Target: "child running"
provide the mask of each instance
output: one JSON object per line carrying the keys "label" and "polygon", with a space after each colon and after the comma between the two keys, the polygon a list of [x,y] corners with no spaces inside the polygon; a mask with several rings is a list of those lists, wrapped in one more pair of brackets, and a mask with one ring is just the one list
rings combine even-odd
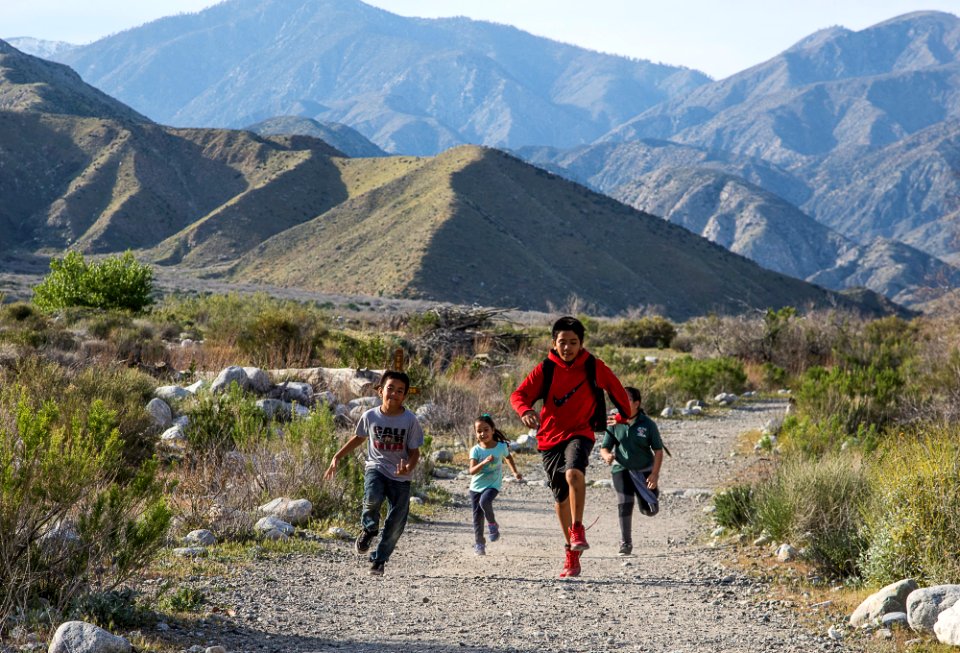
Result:
{"label": "child running", "polygon": [[635,501],[639,503],[641,512],[651,516],[657,513],[659,492],[658,486],[660,470],[663,458],[663,443],[657,426],[645,413],[641,406],[641,393],[636,387],[626,387],[630,402],[631,416],[627,422],[619,422],[608,427],[601,444],[600,455],[607,464],[612,466],[612,480],[618,499],[618,512],[621,535],[619,555],[628,557],[632,552],[632,518]]}
{"label": "child running", "polygon": [[496,427],[490,415],[485,413],[475,420],[474,428],[478,444],[473,447],[470,453],[470,465],[467,472],[471,474],[470,492],[473,508],[473,515],[475,538],[474,551],[479,557],[486,554],[486,542],[484,536],[484,518],[487,522],[490,543],[496,542],[501,535],[493,510],[493,502],[499,492],[502,482],[502,464],[505,460],[517,481],[522,479],[507,445],[508,439]]}
{"label": "child running", "polygon": [[364,443],[367,445],[361,525],[362,530],[355,543],[355,550],[359,556],[369,551],[372,540],[378,535],[381,505],[386,500],[388,508],[380,540],[375,550],[369,557],[371,575],[383,575],[384,569],[405,527],[409,511],[411,487],[411,475],[419,460],[419,447],[424,443],[424,434],[415,414],[403,406],[410,382],[406,373],[388,370],[382,376],[377,390],[383,404],[363,412],[354,434],[336,453],[323,477],[328,480],[334,477],[344,456]]}
{"label": "child running", "polygon": [[[511,395],[511,404],[525,426],[538,429],[537,440],[547,478],[555,500],[555,511],[565,539],[565,562],[560,577],[574,577],[581,573],[580,554],[589,547],[582,522],[586,492],[585,473],[595,440],[595,432],[604,432],[605,426],[603,391],[607,391],[623,418],[629,417],[629,398],[620,382],[606,365],[583,348],[585,332],[583,324],[574,317],[567,316],[555,321],[552,330],[552,347],[546,359],[537,365]],[[543,403],[539,413],[532,406],[542,398]]]}

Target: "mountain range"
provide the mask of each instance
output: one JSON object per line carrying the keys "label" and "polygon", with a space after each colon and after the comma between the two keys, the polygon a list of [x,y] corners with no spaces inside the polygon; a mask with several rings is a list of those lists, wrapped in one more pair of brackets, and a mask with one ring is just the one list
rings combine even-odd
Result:
{"label": "mountain range", "polygon": [[[86,80],[135,107],[133,121],[153,120],[174,125],[245,127],[273,147],[287,147],[303,134],[322,139],[339,152],[356,157],[376,157],[387,151],[427,157],[463,142],[505,147],[524,160],[691,230],[770,269],[836,289],[864,286],[913,307],[958,285],[960,194],[960,18],[941,12],[915,12],[857,31],[837,27],[816,32],[772,59],[723,80],[713,81],[695,71],[597,53],[536,37],[510,27],[462,19],[406,19],[352,0],[229,0],[201,12],[162,19],[85,46],[27,44],[78,69]],[[187,262],[207,256],[184,247],[182,238],[163,255]],[[81,245],[96,249],[88,233]]]}
{"label": "mountain range", "polygon": [[65,66],[35,59],[3,43],[0,47],[0,191],[13,200],[0,205],[0,256],[24,252],[59,252],[70,246],[93,254],[133,250],[142,258],[187,274],[244,282],[263,282],[334,293],[348,292],[541,309],[563,305],[576,295],[604,314],[651,306],[678,320],[712,311],[729,312],[785,305],[846,307],[855,310],[876,310],[877,297],[851,299],[764,268],[692,233],[491,148],[461,145],[435,157],[348,157],[323,141],[309,136],[263,136],[244,130],[171,128],[151,122],[86,85]]}
{"label": "mountain range", "polygon": [[228,0],[200,12],[166,18],[54,55],[80,73],[86,81],[160,123],[190,127],[241,127],[277,116],[290,115],[351,125],[388,152],[428,156],[465,142],[507,147],[536,143],[571,145],[592,141],[643,110],[709,81],[708,76],[693,70],[603,54],[540,38],[509,26],[458,18],[422,19],[401,17],[354,0]]}

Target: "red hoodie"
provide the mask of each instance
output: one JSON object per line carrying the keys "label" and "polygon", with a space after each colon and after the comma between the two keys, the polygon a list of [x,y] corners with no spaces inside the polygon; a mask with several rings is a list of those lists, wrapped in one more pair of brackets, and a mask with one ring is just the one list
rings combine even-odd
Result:
{"label": "red hoodie", "polygon": [[[590,422],[595,408],[595,399],[584,367],[588,353],[584,348],[571,363],[567,363],[552,349],[547,357],[556,364],[549,393],[539,413],[541,425],[537,433],[538,449],[542,451],[549,449],[577,435],[595,438]],[[519,416],[530,410],[534,410],[533,404],[541,395],[543,380],[543,364],[541,361],[511,395],[511,404]],[[619,380],[600,359],[596,359],[596,381],[598,386],[609,393],[616,407],[625,418],[629,416],[629,397]],[[561,400],[562,404],[557,407],[555,399]]]}

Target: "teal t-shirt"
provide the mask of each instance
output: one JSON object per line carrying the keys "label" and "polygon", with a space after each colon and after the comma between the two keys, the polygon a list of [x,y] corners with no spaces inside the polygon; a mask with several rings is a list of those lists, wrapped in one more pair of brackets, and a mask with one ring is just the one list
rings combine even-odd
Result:
{"label": "teal t-shirt", "polygon": [[479,462],[492,455],[495,459],[487,464],[477,473],[471,476],[470,490],[477,492],[490,488],[500,489],[503,476],[503,459],[510,455],[510,451],[506,443],[498,442],[494,448],[485,448],[478,444],[471,449],[470,458]]}
{"label": "teal t-shirt", "polygon": [[618,424],[607,428],[601,447],[614,452],[615,458],[611,471],[614,473],[626,470],[645,471],[651,469],[654,463],[654,456],[653,451],[663,449],[663,444],[656,424],[645,414],[641,413],[631,424]]}

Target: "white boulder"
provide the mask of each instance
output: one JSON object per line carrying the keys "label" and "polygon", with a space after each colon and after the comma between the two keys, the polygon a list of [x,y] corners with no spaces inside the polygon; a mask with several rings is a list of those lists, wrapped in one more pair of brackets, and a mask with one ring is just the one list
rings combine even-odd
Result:
{"label": "white boulder", "polygon": [[960,646],[960,604],[956,604],[940,613],[934,625],[934,632],[939,642],[943,644],[954,646]]}
{"label": "white boulder", "polygon": [[173,415],[170,406],[164,400],[155,397],[146,405],[146,409],[155,424],[161,428],[168,428],[172,422]]}
{"label": "white boulder", "polygon": [[222,370],[215,379],[211,385],[211,391],[216,394],[227,391],[235,381],[242,389],[247,389],[248,385],[248,378],[244,368],[237,366],[231,366]]}
{"label": "white boulder", "polygon": [[942,612],[952,607],[960,598],[960,585],[940,585],[914,590],[907,596],[906,609],[909,625],[914,631],[932,633],[938,618]]}
{"label": "white boulder", "polygon": [[168,402],[182,400],[191,396],[192,394],[186,389],[176,385],[170,385],[166,386],[161,386],[155,389],[154,396]]}
{"label": "white boulder", "polygon": [[306,523],[312,514],[313,506],[309,500],[303,499],[292,499],[285,497],[279,497],[259,507],[258,512],[274,516],[288,523],[298,525]]}
{"label": "white boulder", "polygon": [[92,624],[80,621],[70,621],[62,624],[56,631],[48,647],[48,653],[130,653],[132,649],[130,642],[124,638],[113,634]]}
{"label": "white boulder", "polygon": [[247,380],[246,388],[257,394],[264,394],[271,390],[272,383],[267,372],[257,367],[245,367],[242,368]]}
{"label": "white boulder", "polygon": [[288,538],[293,534],[295,530],[294,526],[273,515],[269,515],[258,520],[254,526],[254,531],[266,539],[275,540]]}
{"label": "white boulder", "polygon": [[199,529],[189,532],[184,538],[184,543],[191,546],[211,546],[215,544],[217,540],[216,536],[209,530],[205,529]]}
{"label": "white boulder", "polygon": [[858,606],[850,617],[850,625],[858,628],[865,623],[869,623],[881,618],[887,613],[906,612],[906,602],[908,595],[919,587],[916,581],[908,578],[886,586],[871,595]]}

